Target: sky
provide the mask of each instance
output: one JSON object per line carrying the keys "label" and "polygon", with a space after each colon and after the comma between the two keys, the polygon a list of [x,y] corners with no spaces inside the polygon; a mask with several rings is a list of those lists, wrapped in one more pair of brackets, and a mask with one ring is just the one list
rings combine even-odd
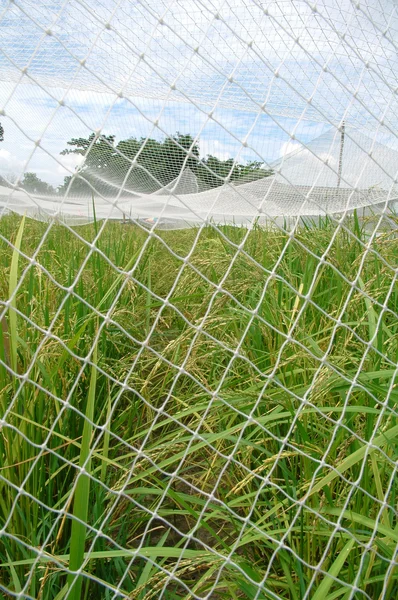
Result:
{"label": "sky", "polygon": [[51,0],[45,3],[27,0],[20,4],[0,0],[0,111],[0,120],[5,130],[5,139],[0,145],[0,174],[18,176],[25,171],[33,171],[53,185],[57,185],[76,168],[76,156],[60,156],[70,137],[88,136],[92,131],[116,135],[116,139],[151,136],[159,139],[177,132],[198,136],[202,156],[212,154],[224,159],[232,157],[239,161],[258,160],[267,164],[319,136],[345,119],[351,125],[374,131],[384,127],[386,135],[396,131],[398,108],[396,93],[398,22],[393,0],[369,0],[359,9],[349,0],[318,0],[316,12],[308,0],[167,0]]}
{"label": "sky", "polygon": [[[55,186],[61,184],[65,176],[72,173],[81,160],[75,155],[60,155],[72,137],[87,137],[91,132],[100,130],[105,135],[114,134],[117,141],[131,137],[153,137],[157,139],[180,132],[198,136],[201,157],[211,154],[221,159],[235,158],[240,162],[255,160],[268,164],[299,146],[298,142],[291,141],[290,134],[298,123],[295,119],[276,118],[223,108],[214,113],[214,119],[208,119],[208,106],[202,106],[202,110],[183,102],[165,102],[142,98],[116,99],[111,95],[97,92],[72,90],[66,95],[63,107],[55,100],[64,98],[64,89],[50,88],[51,97],[38,86],[20,83],[16,85],[3,83],[0,88],[0,104],[7,115],[0,117],[4,130],[4,140],[0,145],[0,173],[12,179],[24,172],[33,171],[42,179]],[[299,137],[308,142],[325,131],[324,124],[303,121],[299,129]],[[247,147],[241,144],[247,139]],[[40,139],[40,146],[35,144]]]}

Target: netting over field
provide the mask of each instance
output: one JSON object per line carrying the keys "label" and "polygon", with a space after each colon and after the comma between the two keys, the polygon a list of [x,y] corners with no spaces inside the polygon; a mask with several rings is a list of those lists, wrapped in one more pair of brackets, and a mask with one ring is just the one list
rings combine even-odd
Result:
{"label": "netting over field", "polygon": [[394,0],[142,0],[0,0],[0,591],[6,597],[45,600],[187,599],[388,600],[398,597],[397,443],[398,305],[397,283],[398,141],[398,9]]}
{"label": "netting over field", "polygon": [[[153,182],[143,181],[144,168],[137,167],[138,173],[134,180],[123,186],[121,181],[126,175],[110,168],[104,176],[93,168],[84,170],[82,175],[91,183],[78,193],[62,199],[56,195],[40,196],[6,187],[0,187],[0,208],[44,220],[53,216],[70,223],[85,223],[97,219],[135,220],[153,218],[162,219],[157,227],[180,228],[212,221],[217,224],[249,225],[253,223],[266,224],[282,218],[351,214],[355,210],[361,209],[361,214],[396,213],[398,206],[397,186],[393,183],[398,168],[398,152],[351,130],[342,149],[340,134],[336,142],[336,133],[330,130],[306,146],[295,150],[270,165],[270,175],[249,181],[247,176],[234,182],[223,182],[211,189],[199,189],[208,186],[188,167],[183,168],[177,178],[149,194],[137,190]],[[339,168],[340,150],[347,159]]]}

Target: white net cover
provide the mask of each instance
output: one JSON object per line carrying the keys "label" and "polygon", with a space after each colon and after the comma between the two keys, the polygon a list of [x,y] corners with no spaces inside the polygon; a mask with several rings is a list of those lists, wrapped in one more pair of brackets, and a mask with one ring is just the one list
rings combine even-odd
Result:
{"label": "white net cover", "polygon": [[398,597],[397,444],[398,301],[397,286],[398,136],[398,7],[394,0],[0,0],[0,592],[5,597],[47,600],[185,599],[388,600]]}

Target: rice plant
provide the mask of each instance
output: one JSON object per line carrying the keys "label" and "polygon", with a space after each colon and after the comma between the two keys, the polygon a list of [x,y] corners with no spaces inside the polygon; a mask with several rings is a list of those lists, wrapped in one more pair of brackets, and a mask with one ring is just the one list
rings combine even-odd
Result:
{"label": "rice plant", "polygon": [[109,223],[69,229],[8,216],[0,220],[0,360],[0,390],[2,421],[0,452],[1,585],[6,598],[20,594],[41,600],[130,598],[138,600],[206,597],[259,600],[276,599],[395,598],[398,594],[396,554],[398,539],[395,473],[398,448],[396,368],[398,357],[397,237],[389,231],[372,239],[356,219],[337,231],[329,221],[298,229],[294,237],[279,229],[204,228],[151,234],[136,225]]}

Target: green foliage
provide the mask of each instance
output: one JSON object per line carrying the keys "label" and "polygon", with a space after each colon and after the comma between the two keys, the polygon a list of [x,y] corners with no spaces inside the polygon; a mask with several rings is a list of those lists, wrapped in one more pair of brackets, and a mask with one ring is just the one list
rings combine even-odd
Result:
{"label": "green foliage", "polygon": [[[297,232],[293,238],[277,230],[222,228],[159,233],[157,240],[139,227],[110,223],[67,229],[7,216],[0,221],[0,308],[20,282],[15,302],[10,306],[0,330],[0,404],[2,415],[8,411],[0,433],[0,528],[7,524],[0,545],[0,585],[11,594],[49,600],[80,596],[85,600],[128,598],[135,600],[211,598],[302,600],[308,589],[307,598],[348,598],[355,581],[354,598],[398,598],[396,486],[393,482],[398,456],[396,366],[398,354],[398,292],[394,286],[398,240],[385,233],[369,242],[365,229],[347,221],[348,231],[335,231],[329,221]],[[68,567],[83,569],[79,578],[68,580]],[[35,265],[27,260],[43,240]],[[101,252],[88,256],[94,238]],[[207,316],[200,334],[196,327]],[[361,268],[359,284],[352,286]],[[328,349],[327,363],[320,360]],[[72,285],[75,295],[65,295]]]}
{"label": "green foliage", "polygon": [[20,184],[20,186],[28,192],[33,194],[44,195],[52,195],[56,193],[54,187],[47,183],[41,180],[35,173],[31,172],[26,172]]}
{"label": "green foliage", "polygon": [[45,195],[58,193],[61,197],[66,194],[91,196],[93,190],[104,195],[115,195],[123,185],[124,193],[134,192],[151,193],[175,180],[184,169],[190,169],[197,178],[199,191],[217,187],[228,181],[235,184],[248,182],[271,175],[272,171],[265,168],[259,161],[251,161],[245,164],[236,163],[232,158],[223,160],[211,155],[201,159],[199,145],[190,134],[182,134],[178,132],[174,135],[159,141],[152,138],[130,138],[117,142],[114,135],[97,135],[93,133],[86,138],[73,138],[67,143],[68,147],[61,152],[62,155],[75,154],[85,157],[83,166],[77,169],[76,174],[66,176],[63,183],[56,190],[49,184],[41,180],[36,173],[26,172],[20,185],[30,193]]}
{"label": "green foliage", "polygon": [[234,183],[250,181],[268,176],[273,173],[259,162],[253,161],[244,165],[235,163],[233,159],[222,160],[214,156],[208,156],[201,160],[199,145],[190,134],[182,134],[178,132],[173,136],[167,137],[160,141],[152,138],[129,138],[115,143],[115,135],[97,136],[93,133],[87,138],[74,138],[67,143],[69,147],[60,154],[78,154],[86,157],[84,165],[73,179],[69,176],[65,177],[64,184],[57,189],[62,195],[70,188],[72,194],[80,192],[91,194],[88,182],[98,191],[105,194],[113,192],[123,184],[124,190],[149,193],[153,192],[177,178],[183,169],[189,168],[196,176],[201,190],[208,189],[222,185],[226,180]]}
{"label": "green foliage", "polygon": [[87,195],[91,194],[91,187],[85,182],[90,180],[89,173],[94,173],[101,178],[109,178],[115,156],[115,150],[113,145],[116,137],[112,135],[108,136],[103,135],[97,136],[93,133],[87,138],[72,138],[68,143],[73,149],[68,148],[62,151],[60,155],[77,154],[85,157],[85,163],[83,169],[80,170],[77,177],[66,176],[62,185],[58,187],[58,193],[64,195],[69,188],[74,193],[83,193]]}
{"label": "green foliage", "polygon": [[249,162],[245,165],[237,163],[232,159],[221,160],[214,156],[208,155],[197,167],[196,173],[198,177],[203,183],[205,187],[212,188],[217,187],[228,181],[235,183],[245,183],[270,176],[273,172],[269,169],[265,169],[262,163],[257,161],[253,161]]}

